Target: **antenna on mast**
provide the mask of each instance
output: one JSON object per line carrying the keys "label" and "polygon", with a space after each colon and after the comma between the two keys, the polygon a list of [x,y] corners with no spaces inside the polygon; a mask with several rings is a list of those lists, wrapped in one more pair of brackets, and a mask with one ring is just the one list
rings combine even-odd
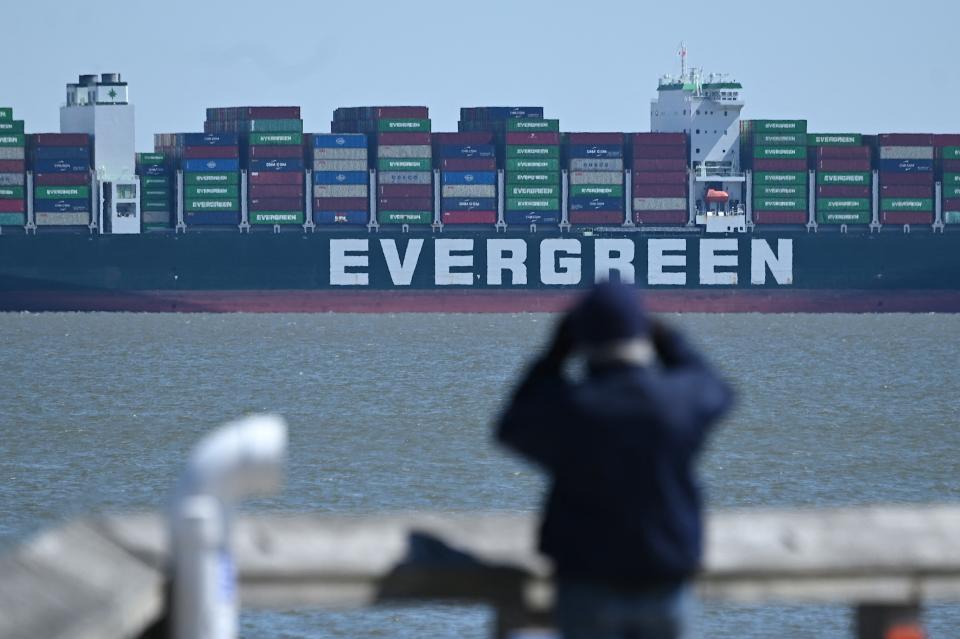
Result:
{"label": "antenna on mast", "polygon": [[681,66],[681,79],[684,79],[686,74],[685,67],[685,60],[687,52],[685,45],[683,41],[681,41],[678,51],[678,55],[680,56]]}

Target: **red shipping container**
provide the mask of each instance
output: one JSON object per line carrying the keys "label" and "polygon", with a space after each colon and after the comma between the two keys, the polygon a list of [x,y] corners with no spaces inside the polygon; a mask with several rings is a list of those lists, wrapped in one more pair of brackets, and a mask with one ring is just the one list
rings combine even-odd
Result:
{"label": "red shipping container", "polygon": [[839,146],[835,147],[829,146],[826,146],[817,148],[817,158],[842,159],[865,159],[869,161],[871,157],[871,148],[864,146]]}
{"label": "red shipping container", "polygon": [[622,145],[624,142],[624,134],[616,132],[604,132],[588,133],[567,133],[567,140],[568,144],[579,145]]}
{"label": "red shipping container", "polygon": [[394,197],[381,197],[378,201],[379,208],[385,210],[434,210],[432,198],[416,198]]}
{"label": "red shipping container", "polygon": [[275,185],[290,184],[302,185],[304,182],[304,173],[299,171],[287,171],[283,172],[248,172],[249,184],[271,184]]}
{"label": "red shipping container", "polygon": [[633,158],[638,159],[687,159],[688,155],[686,147],[681,145],[665,146],[651,146],[635,146],[633,149]]}
{"label": "red shipping container", "polygon": [[433,187],[427,184],[421,185],[411,185],[398,184],[394,185],[377,185],[377,193],[379,197],[403,197],[430,198],[433,194]]}
{"label": "red shipping container", "polygon": [[960,198],[947,198],[943,200],[943,205],[942,210],[947,211],[960,211]]}
{"label": "red shipping container", "polygon": [[621,225],[624,221],[624,211],[569,211],[569,222],[572,224],[614,224]]}
{"label": "red shipping container", "polygon": [[933,197],[933,190],[931,185],[912,185],[890,184],[882,184],[880,187],[880,197],[886,197],[909,198],[929,198]]}
{"label": "red shipping container", "polygon": [[883,224],[932,224],[934,220],[934,214],[930,212],[898,211],[880,211],[880,222]]}
{"label": "red shipping container", "polygon": [[253,211],[288,211],[303,210],[304,203],[302,199],[295,197],[293,198],[252,198],[249,202],[249,208]]}
{"label": "red shipping container", "polygon": [[182,156],[186,159],[226,159],[239,157],[239,147],[235,146],[192,146],[184,147]]}
{"label": "red shipping container", "polygon": [[441,162],[441,168],[450,171],[496,171],[496,158],[444,158]]}
{"label": "red shipping container", "polygon": [[246,107],[237,107],[236,113],[241,120],[246,119],[300,119],[301,115],[301,111],[299,106],[248,106]]}
{"label": "red shipping container", "polygon": [[25,213],[25,201],[21,199],[0,199],[0,212],[5,213]]}
{"label": "red shipping container", "polygon": [[817,161],[817,169],[822,171],[841,172],[866,172],[871,170],[871,163],[869,159],[821,159]]}
{"label": "red shipping container", "polygon": [[0,173],[24,173],[26,170],[26,162],[23,160],[0,160]]}
{"label": "red shipping container", "polygon": [[755,158],[753,161],[753,169],[757,171],[782,172],[802,172],[807,170],[807,162],[803,159],[783,159]]}
{"label": "red shipping container", "polygon": [[877,146],[933,146],[935,137],[931,134],[907,133],[891,133],[889,134],[879,134],[878,139]]}
{"label": "red shipping container", "polygon": [[363,211],[368,210],[368,198],[314,198],[314,209],[322,211]]}
{"label": "red shipping container", "polygon": [[934,146],[938,147],[953,146],[960,146],[960,134],[934,134]]}
{"label": "red shipping container", "polygon": [[248,147],[248,155],[250,158],[285,159],[298,159],[304,157],[304,151],[302,147],[298,145],[252,145]]}
{"label": "red shipping container", "polygon": [[687,223],[689,214],[685,211],[641,211],[634,213],[633,221],[638,224],[669,224],[682,225]]}
{"label": "red shipping container", "polygon": [[870,198],[872,190],[870,186],[831,185],[819,185],[817,188],[817,196],[822,197],[851,198]]}
{"label": "red shipping container", "polygon": [[634,159],[632,168],[636,171],[686,171],[687,167],[687,159]]}
{"label": "red shipping container", "polygon": [[934,181],[932,172],[919,173],[909,173],[879,172],[879,183],[882,185],[927,185],[932,186]]}
{"label": "red shipping container", "polygon": [[757,224],[806,224],[808,221],[808,213],[803,211],[753,211],[753,221]]}
{"label": "red shipping container", "polygon": [[648,133],[636,133],[632,135],[632,142],[634,147],[641,146],[653,145],[657,146],[662,145],[677,145],[686,146],[688,136],[684,133],[658,133],[650,132]]}
{"label": "red shipping container", "polygon": [[960,160],[950,159],[942,160],[942,167],[943,171],[950,172],[960,172]]}
{"label": "red shipping container", "polygon": [[676,184],[637,184],[633,187],[632,192],[633,197],[679,197],[686,198],[688,194],[688,186],[685,182]]}
{"label": "red shipping container", "polygon": [[302,185],[282,185],[260,184],[249,184],[249,194],[251,198],[269,198],[273,197],[290,198],[303,198],[303,189]]}
{"label": "red shipping container", "polygon": [[385,132],[377,134],[377,141],[378,145],[431,145],[431,134],[424,132]]}
{"label": "red shipping container", "polygon": [[457,211],[443,211],[441,219],[444,224],[495,224],[497,220],[497,213],[494,211],[478,211],[480,210],[468,211],[459,210]]}
{"label": "red shipping container", "polygon": [[510,132],[506,133],[506,145],[560,145],[560,134],[557,132],[542,132]]}
{"label": "red shipping container", "polygon": [[89,173],[38,173],[34,175],[34,184],[38,186],[68,186],[87,185],[91,182]]}
{"label": "red shipping container", "polygon": [[75,147],[82,146],[88,146],[90,142],[90,137],[88,134],[74,133],[42,133],[40,134],[32,134],[31,139],[33,146],[42,146],[46,147],[51,146],[55,147],[64,146],[71,146]]}
{"label": "red shipping container", "polygon": [[687,184],[687,172],[668,171],[656,172],[633,171],[633,182],[634,186],[641,184]]}
{"label": "red shipping container", "polygon": [[464,145],[489,144],[493,142],[493,136],[492,132],[486,131],[480,131],[476,132],[449,132],[433,133],[432,136],[434,144],[449,145]]}

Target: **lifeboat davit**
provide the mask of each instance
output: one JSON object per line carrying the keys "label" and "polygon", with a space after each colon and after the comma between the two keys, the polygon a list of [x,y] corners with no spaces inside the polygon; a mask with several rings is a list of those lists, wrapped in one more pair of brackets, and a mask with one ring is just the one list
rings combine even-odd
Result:
{"label": "lifeboat davit", "polygon": [[708,189],[706,196],[707,202],[712,203],[726,203],[729,199],[729,194],[725,191],[712,189]]}

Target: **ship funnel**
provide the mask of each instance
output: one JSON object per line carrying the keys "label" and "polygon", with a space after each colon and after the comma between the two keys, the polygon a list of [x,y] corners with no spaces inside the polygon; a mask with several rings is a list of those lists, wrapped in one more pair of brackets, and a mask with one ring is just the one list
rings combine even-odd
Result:
{"label": "ship funnel", "polygon": [[120,73],[102,73],[101,76],[101,84],[113,84],[120,83]]}
{"label": "ship funnel", "polygon": [[97,81],[97,74],[84,74],[79,76],[78,84],[81,86],[94,86]]}

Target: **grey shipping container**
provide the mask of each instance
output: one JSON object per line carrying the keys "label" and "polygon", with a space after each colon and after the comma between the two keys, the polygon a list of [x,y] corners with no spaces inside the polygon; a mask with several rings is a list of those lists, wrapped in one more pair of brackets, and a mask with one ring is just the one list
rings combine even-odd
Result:
{"label": "grey shipping container", "polygon": [[25,151],[24,147],[0,147],[0,160],[21,160],[25,159]]}
{"label": "grey shipping container", "polygon": [[168,211],[142,211],[141,216],[143,224],[168,224],[171,219],[171,213]]}
{"label": "grey shipping container", "polygon": [[313,170],[318,171],[333,171],[337,172],[348,171],[366,171],[368,167],[366,159],[354,160],[342,160],[320,159],[314,159],[313,166]]}
{"label": "grey shipping container", "polygon": [[488,198],[496,197],[496,185],[442,185],[442,197],[465,197]]}
{"label": "grey shipping container", "polygon": [[0,173],[0,186],[25,186],[25,173]]}
{"label": "grey shipping container", "polygon": [[316,198],[329,198],[333,197],[342,198],[347,198],[368,197],[368,185],[315,185],[313,188],[313,196]]}
{"label": "grey shipping container", "polygon": [[378,172],[378,184],[431,184],[432,172],[410,171],[401,171],[399,172]]}
{"label": "grey shipping container", "polygon": [[656,210],[687,210],[687,202],[686,198],[664,198],[642,197],[633,198],[633,208],[635,211]]}
{"label": "grey shipping container", "polygon": [[913,159],[934,160],[934,148],[931,146],[884,146],[880,148],[880,159]]}
{"label": "grey shipping container", "polygon": [[571,171],[569,175],[570,185],[577,185],[585,184],[598,185],[623,184],[623,174],[619,172],[612,172],[594,171],[590,172],[578,171]]}
{"label": "grey shipping container", "polygon": [[623,172],[623,159],[602,159],[580,158],[574,158],[570,160],[570,171],[614,171]]}
{"label": "grey shipping container", "polygon": [[314,160],[324,159],[333,160],[366,160],[368,156],[367,148],[314,148],[313,155]]}
{"label": "grey shipping container", "polygon": [[90,216],[89,212],[72,213],[61,213],[35,212],[35,221],[38,226],[85,226],[89,224],[90,220]]}
{"label": "grey shipping container", "polygon": [[428,145],[382,145],[378,147],[378,157],[383,158],[432,158],[432,147]]}

